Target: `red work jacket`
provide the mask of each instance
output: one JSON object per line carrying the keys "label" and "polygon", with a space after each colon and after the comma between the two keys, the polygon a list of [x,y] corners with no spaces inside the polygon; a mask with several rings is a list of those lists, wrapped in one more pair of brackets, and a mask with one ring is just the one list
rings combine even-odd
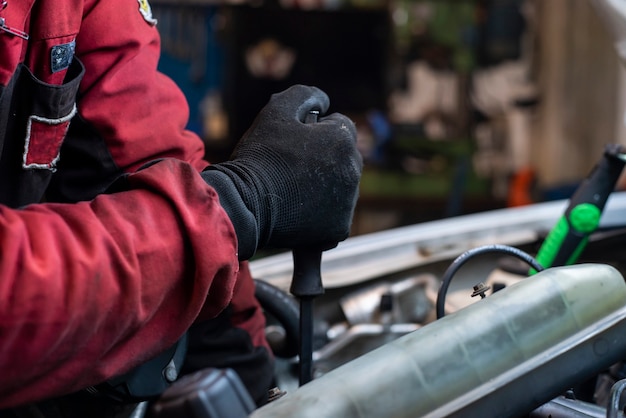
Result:
{"label": "red work jacket", "polygon": [[[156,71],[160,48],[158,35],[146,0],[8,0],[0,15],[0,165],[0,408],[68,393],[102,381],[126,371],[172,345],[198,317],[212,318],[232,301],[237,308],[254,310],[244,325],[262,345],[262,321],[246,265],[240,275],[235,232],[214,190],[205,184],[197,172],[206,166],[202,140],[184,129],[189,112],[184,97],[172,81]],[[122,192],[103,194],[119,175],[127,175]],[[159,162],[137,170],[154,159]]]}

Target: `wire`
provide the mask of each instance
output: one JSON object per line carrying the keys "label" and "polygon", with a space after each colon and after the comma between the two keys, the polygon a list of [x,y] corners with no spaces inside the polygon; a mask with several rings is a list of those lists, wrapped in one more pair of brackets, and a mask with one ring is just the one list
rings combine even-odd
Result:
{"label": "wire", "polygon": [[445,316],[445,300],[447,292],[453,277],[462,265],[475,256],[487,253],[502,253],[516,257],[527,263],[538,272],[545,270],[534,258],[522,250],[506,245],[495,244],[493,245],[486,245],[469,250],[463,253],[452,262],[444,274],[441,286],[438,292],[436,304],[436,308],[437,320]]}

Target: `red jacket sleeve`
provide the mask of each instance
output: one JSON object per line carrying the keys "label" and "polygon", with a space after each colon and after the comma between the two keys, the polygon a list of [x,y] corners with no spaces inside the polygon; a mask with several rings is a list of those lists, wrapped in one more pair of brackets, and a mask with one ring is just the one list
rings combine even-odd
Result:
{"label": "red jacket sleeve", "polygon": [[200,169],[205,167],[203,142],[194,134],[185,130],[189,114],[185,97],[172,80],[156,70],[160,54],[160,38],[156,27],[145,20],[139,9],[140,2],[125,0],[95,1],[86,0],[82,24],[76,40],[76,55],[83,63],[86,69],[80,88],[79,113],[103,138],[117,166],[126,172],[133,171],[155,158],[168,157],[181,159]]}
{"label": "red jacket sleeve", "polygon": [[[239,275],[235,232],[214,191],[204,183],[197,172],[205,167],[203,141],[185,129],[189,112],[184,96],[171,80],[156,71],[160,50],[158,31],[142,17],[137,0],[45,0],[34,2],[32,36],[25,62],[41,80],[54,85],[63,82],[64,72],[49,73],[50,45],[76,41],[76,56],[86,66],[77,101],[78,115],[72,122],[88,126],[71,140],[81,141],[84,131],[97,136],[99,146],[88,159],[70,158],[62,150],[59,164],[69,163],[54,173],[66,184],[63,172],[76,181],[76,186],[88,189],[77,200],[67,196],[59,201],[85,200],[75,204],[36,204],[17,211],[0,205],[0,371],[0,408],[16,405],[68,393],[121,374],[172,345],[197,318],[212,318],[231,301],[242,311],[254,311],[254,320],[242,317],[234,324],[256,333],[252,340],[263,345],[262,314],[253,296],[253,286],[248,274]],[[93,197],[121,172],[129,173],[130,191]],[[82,176],[82,167],[99,163],[101,155],[114,161],[92,176]],[[158,158],[169,158],[138,172],[139,167]],[[79,149],[91,151],[89,141]]]}
{"label": "red jacket sleeve", "polygon": [[0,371],[0,408],[70,392],[99,382],[126,371],[172,345],[198,316],[213,317],[230,302],[238,271],[235,237],[230,221],[218,202],[217,196],[190,165],[169,158],[127,177],[130,191],[96,197],[93,201],[74,204],[37,204],[17,211],[0,206],[0,276]]}

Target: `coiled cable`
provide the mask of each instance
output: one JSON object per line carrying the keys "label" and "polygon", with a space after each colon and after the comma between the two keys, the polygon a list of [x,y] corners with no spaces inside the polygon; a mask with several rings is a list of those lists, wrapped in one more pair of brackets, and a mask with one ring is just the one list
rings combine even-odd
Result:
{"label": "coiled cable", "polygon": [[462,265],[477,255],[488,253],[501,253],[513,256],[527,263],[538,272],[545,270],[534,258],[525,252],[517,248],[500,244],[494,244],[477,247],[464,252],[453,261],[445,272],[442,278],[442,283],[437,295],[436,308],[437,320],[445,316],[445,301],[447,292],[453,277]]}

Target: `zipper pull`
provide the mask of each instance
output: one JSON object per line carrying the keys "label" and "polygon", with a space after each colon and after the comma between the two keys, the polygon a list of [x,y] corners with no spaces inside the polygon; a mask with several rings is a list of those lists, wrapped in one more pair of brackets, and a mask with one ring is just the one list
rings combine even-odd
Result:
{"label": "zipper pull", "polygon": [[5,18],[1,17],[0,18],[0,30],[12,35],[17,36],[25,40],[29,40],[29,36],[27,33],[17,29],[6,26]]}

